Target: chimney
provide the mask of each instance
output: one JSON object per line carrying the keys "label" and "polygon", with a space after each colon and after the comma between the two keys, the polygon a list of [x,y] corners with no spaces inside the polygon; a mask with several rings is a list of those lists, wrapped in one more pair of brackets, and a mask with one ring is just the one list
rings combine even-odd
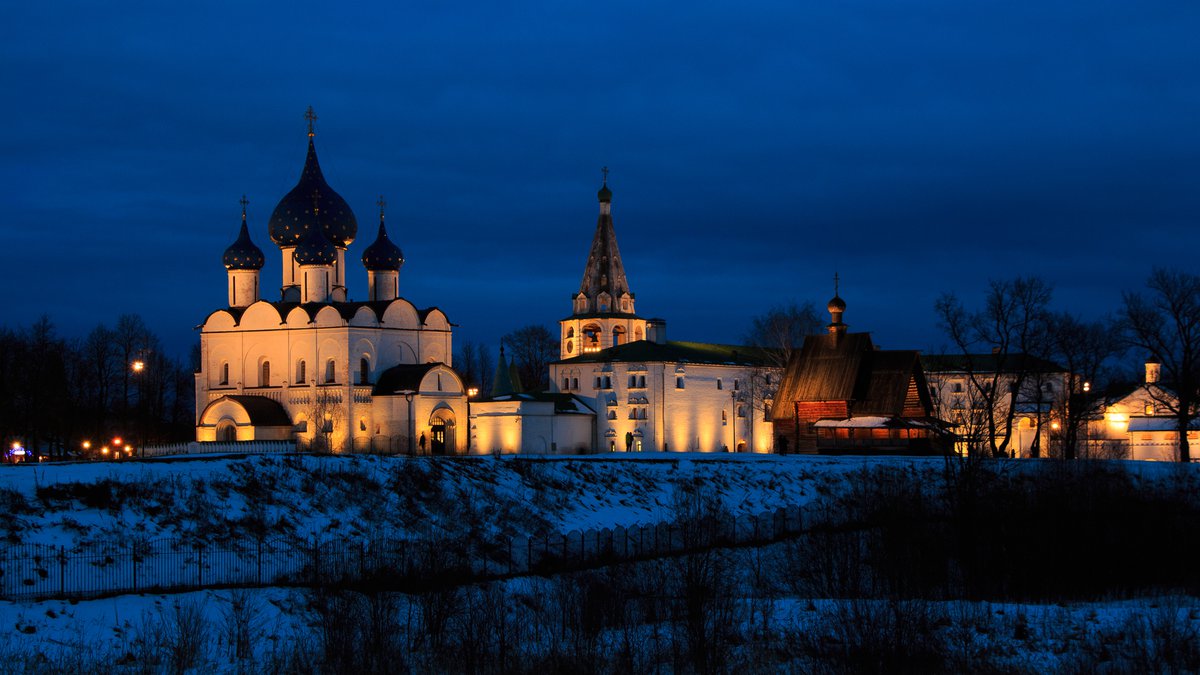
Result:
{"label": "chimney", "polygon": [[1161,361],[1153,356],[1147,358],[1145,365],[1145,380],[1146,384],[1154,384],[1158,382],[1160,378],[1161,368]]}
{"label": "chimney", "polygon": [[656,344],[666,344],[666,322],[662,319],[648,319],[646,326],[647,339]]}

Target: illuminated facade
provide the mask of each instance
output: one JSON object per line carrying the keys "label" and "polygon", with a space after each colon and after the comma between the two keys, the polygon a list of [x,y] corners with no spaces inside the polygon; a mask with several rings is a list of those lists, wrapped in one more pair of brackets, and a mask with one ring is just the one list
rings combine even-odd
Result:
{"label": "illuminated facade", "polygon": [[1013,414],[1012,438],[1008,445],[1010,457],[1047,457],[1051,448],[1052,436],[1056,435],[1067,392],[1069,372],[1051,361],[1024,354],[987,354],[923,355],[922,361],[929,384],[936,416],[951,423],[959,438],[957,451],[967,453],[971,446],[985,447],[989,427],[988,408],[982,387],[995,388],[1001,392],[991,409],[998,445],[1004,440],[1007,416]]}
{"label": "illuminated facade", "polygon": [[[1152,358],[1145,363],[1145,381],[1127,393],[1112,400],[1105,406],[1102,418],[1089,421],[1085,446],[1088,455],[1093,457],[1161,461],[1178,461],[1178,422],[1173,412],[1178,400],[1172,391],[1159,383],[1161,364]],[[1192,419],[1188,428],[1189,445],[1200,443],[1200,419]]]}
{"label": "illuminated facade", "polygon": [[560,321],[560,360],[550,365],[551,391],[577,396],[595,411],[594,448],[603,451],[769,451],[771,434],[764,412],[780,373],[761,350],[751,347],[666,341],[666,322],[637,315],[613,227],[612,194],[605,181],[598,193],[599,216],[578,293],[572,297],[572,314]]}
{"label": "illuminated facade", "polygon": [[466,396],[461,377],[451,368],[452,326],[438,308],[419,309],[399,296],[399,273],[404,258],[385,230],[382,198],[377,238],[362,254],[368,290],[367,301],[351,301],[346,280],[346,250],[357,234],[357,221],[348,204],[326,183],[317,160],[310,108],[308,153],[299,183],[277,204],[269,224],[270,237],[280,250],[283,269],[280,301],[261,299],[259,278],[265,256],[250,239],[244,203],[239,237],[225,252],[228,306],[210,313],[200,328],[201,366],[195,378],[197,441],[295,440],[300,447],[339,452],[357,451],[459,454],[466,450],[467,436],[456,429],[466,417]]}
{"label": "illuminated facade", "polygon": [[779,387],[772,413],[776,451],[783,452],[838,454],[940,454],[951,450],[951,438],[944,423],[936,418],[918,352],[911,350],[882,350],[875,347],[868,333],[849,333],[842,319],[847,304],[836,294],[827,305],[832,319],[826,334],[807,336],[801,349],[792,356]]}

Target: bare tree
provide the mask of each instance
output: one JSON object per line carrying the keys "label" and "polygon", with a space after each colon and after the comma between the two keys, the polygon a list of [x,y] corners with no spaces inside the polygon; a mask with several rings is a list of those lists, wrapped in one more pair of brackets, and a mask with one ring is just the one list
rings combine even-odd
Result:
{"label": "bare tree", "polygon": [[[1049,352],[1048,309],[1052,288],[1038,277],[1018,278],[1011,280],[990,282],[983,309],[972,312],[966,310],[954,294],[944,294],[934,305],[942,326],[964,358],[966,375],[981,408],[982,440],[993,457],[1007,457],[1017,411],[1016,403],[1036,366],[1036,359]],[[974,442],[968,442],[968,452],[975,451]]]}
{"label": "bare tree", "polygon": [[1085,431],[1089,420],[1102,409],[1104,384],[1101,380],[1106,374],[1105,364],[1122,350],[1116,326],[1110,321],[1086,321],[1066,312],[1052,314],[1049,325],[1051,347],[1054,358],[1067,369],[1067,394],[1060,402],[1056,417],[1062,420],[1058,449],[1065,460],[1078,458],[1081,433]]}
{"label": "bare tree", "polygon": [[751,319],[751,327],[743,338],[745,344],[763,348],[770,357],[772,365],[781,369],[790,361],[792,354],[802,346],[806,337],[821,330],[822,321],[811,301],[798,306],[794,302],[788,305],[779,305],[771,308],[764,314]]}
{"label": "bare tree", "polygon": [[1122,317],[1125,339],[1129,345],[1158,359],[1161,363],[1161,382],[1163,389],[1148,388],[1152,397],[1177,418],[1178,460],[1185,463],[1190,461],[1190,449],[1187,435],[1188,427],[1200,403],[1200,276],[1158,268],[1154,270],[1147,282],[1148,293],[1125,293]]}
{"label": "bare tree", "polygon": [[548,366],[559,354],[558,343],[554,335],[542,325],[533,324],[518,329],[504,336],[502,342],[508,350],[508,354],[515,365],[521,381],[522,389],[526,391],[545,391],[548,387]]}
{"label": "bare tree", "polygon": [[743,337],[745,344],[760,349],[763,365],[753,369],[744,391],[737,397],[748,404],[752,448],[755,412],[761,412],[762,419],[769,419],[769,411],[784,371],[793,356],[802,347],[806,337],[821,331],[822,321],[813,304],[809,302],[799,305],[794,303],[774,306],[765,313],[752,319],[750,329]]}

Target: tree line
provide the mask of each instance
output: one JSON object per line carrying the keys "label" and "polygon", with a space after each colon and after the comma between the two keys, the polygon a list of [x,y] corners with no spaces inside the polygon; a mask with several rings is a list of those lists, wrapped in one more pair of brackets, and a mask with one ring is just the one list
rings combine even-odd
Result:
{"label": "tree line", "polygon": [[7,453],[16,443],[33,457],[64,458],[81,454],[100,456],[101,448],[118,436],[135,449],[143,444],[192,439],[194,432],[194,366],[167,356],[161,342],[137,314],[125,314],[112,325],[99,324],[81,339],[61,336],[49,316],[43,316],[30,327],[0,327],[0,438]]}
{"label": "tree line", "polygon": [[[1021,397],[1034,408],[1039,429],[1044,418],[1052,418],[1061,425],[1052,448],[1039,448],[1035,439],[1032,454],[1056,454],[1070,460],[1080,456],[1087,422],[1102,415],[1106,404],[1141,381],[1143,376],[1126,366],[1131,358],[1160,363],[1159,387],[1147,387],[1147,394],[1175,420],[1179,461],[1191,460],[1187,429],[1200,410],[1200,275],[1158,268],[1151,273],[1143,290],[1125,292],[1113,315],[1091,318],[1052,307],[1053,286],[1036,276],[990,281],[981,306],[967,308],[953,292],[942,295],[935,303],[935,311],[954,352],[963,356],[979,416],[967,421],[970,452],[993,457],[1012,456],[1010,445],[1018,411],[1013,399]],[[1066,371],[1066,392],[1052,399],[1044,396],[1047,373],[1040,359],[1056,363]]]}

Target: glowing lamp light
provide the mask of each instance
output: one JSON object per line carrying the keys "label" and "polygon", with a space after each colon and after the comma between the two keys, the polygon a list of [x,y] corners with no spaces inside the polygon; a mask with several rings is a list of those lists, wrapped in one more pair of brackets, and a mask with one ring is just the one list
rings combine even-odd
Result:
{"label": "glowing lamp light", "polygon": [[109,452],[109,447],[104,445],[101,449],[102,454],[107,455]]}
{"label": "glowing lamp light", "polygon": [[122,445],[122,439],[119,437],[115,437],[113,440],[113,444],[114,446],[118,446]]}
{"label": "glowing lamp light", "polygon": [[1054,420],[1051,424],[1051,429],[1053,430],[1057,430],[1061,427],[1060,426],[1059,422],[1055,421]]}
{"label": "glowing lamp light", "polygon": [[136,373],[142,372],[145,368],[145,362],[141,360],[134,360],[131,365],[132,370]]}
{"label": "glowing lamp light", "polygon": [[1083,391],[1086,393],[1090,392],[1091,385],[1090,382],[1085,381],[1083,384]]}
{"label": "glowing lamp light", "polygon": [[478,395],[479,389],[475,387],[472,387],[467,390],[468,397],[474,397]]}
{"label": "glowing lamp light", "polygon": [[90,441],[86,440],[82,442],[82,449],[84,450],[88,450],[92,447]]}
{"label": "glowing lamp light", "polygon": [[14,441],[11,445],[11,449],[15,451],[21,448],[21,445],[19,441]]}

